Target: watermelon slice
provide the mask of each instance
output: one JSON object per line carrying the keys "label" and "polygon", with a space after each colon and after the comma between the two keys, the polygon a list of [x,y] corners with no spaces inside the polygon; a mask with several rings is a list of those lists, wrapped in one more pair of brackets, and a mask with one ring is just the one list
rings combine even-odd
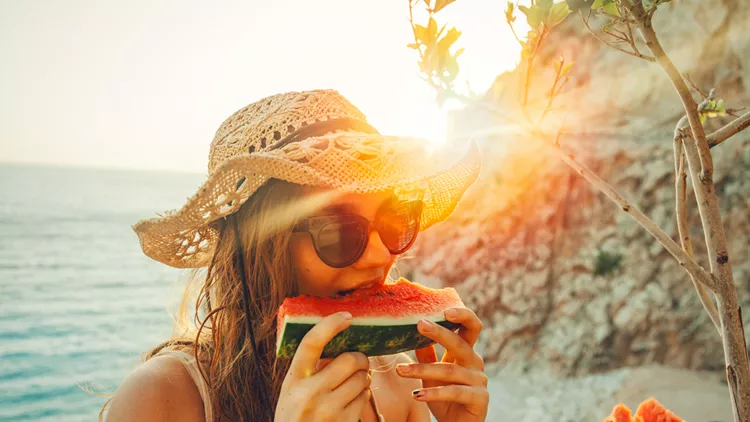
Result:
{"label": "watermelon slice", "polygon": [[446,308],[465,306],[454,288],[431,289],[402,278],[392,284],[387,284],[334,297],[324,298],[305,295],[285,299],[277,314],[277,357],[291,358],[305,334],[325,316],[342,311],[349,311],[353,317],[351,325],[333,338],[323,351],[322,358],[331,358],[348,351],[359,351],[368,356],[377,356],[394,354],[425,347],[435,343],[417,331],[417,322],[421,319],[426,319],[455,331],[460,325],[446,320],[443,313]]}

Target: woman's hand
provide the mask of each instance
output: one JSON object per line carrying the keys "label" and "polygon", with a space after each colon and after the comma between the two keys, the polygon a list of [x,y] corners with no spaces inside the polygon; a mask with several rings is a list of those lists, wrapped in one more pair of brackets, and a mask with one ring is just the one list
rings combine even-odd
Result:
{"label": "woman's hand", "polygon": [[326,317],[312,328],[303,338],[292,360],[290,368],[283,382],[275,413],[275,422],[291,422],[304,421],[315,422],[332,421],[357,422],[364,408],[368,403],[370,393],[368,389],[371,381],[369,373],[369,361],[363,353],[343,353],[324,366],[319,364],[320,358],[324,348],[336,334],[348,327],[352,316],[343,312]]}
{"label": "woman's hand", "polygon": [[447,320],[458,323],[463,326],[455,333],[439,325],[422,320],[418,325],[419,331],[425,336],[444,346],[447,350],[440,362],[435,362],[436,358],[429,359],[422,353],[417,353],[419,364],[399,364],[396,370],[401,377],[422,379],[423,388],[414,392],[414,399],[428,403],[430,411],[439,422],[485,422],[489,400],[489,394],[487,389],[488,379],[484,372],[484,361],[473,349],[483,325],[474,312],[467,308],[452,308],[444,312]]}

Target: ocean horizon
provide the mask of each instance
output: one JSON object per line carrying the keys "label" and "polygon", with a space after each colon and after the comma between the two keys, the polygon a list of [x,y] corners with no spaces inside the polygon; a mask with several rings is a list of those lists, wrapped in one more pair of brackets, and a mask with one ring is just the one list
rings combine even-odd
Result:
{"label": "ocean horizon", "polygon": [[142,353],[168,338],[173,330],[170,312],[174,307],[188,273],[153,261],[142,253],[138,239],[131,226],[141,219],[156,217],[156,213],[180,207],[204,180],[201,174],[164,171],[115,170],[26,164],[0,163],[0,336],[0,421],[94,421],[107,398],[86,393],[84,387],[99,393],[113,393],[124,377],[140,363]]}

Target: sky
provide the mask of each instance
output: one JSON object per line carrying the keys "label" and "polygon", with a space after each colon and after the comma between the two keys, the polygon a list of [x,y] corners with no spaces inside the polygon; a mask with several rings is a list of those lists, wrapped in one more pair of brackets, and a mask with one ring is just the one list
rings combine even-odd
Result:
{"label": "sky", "polygon": [[[329,88],[338,90],[366,114],[369,121],[382,133],[423,137],[440,144],[445,138],[446,110],[437,107],[433,90],[419,78],[416,53],[405,46],[412,41],[407,0],[228,1],[157,1],[0,0],[0,161],[91,167],[206,172],[208,149],[217,127],[233,112],[268,95],[290,91]],[[439,13],[438,22],[456,26],[464,32],[455,47],[464,47],[460,80],[468,80],[477,92],[487,88],[497,74],[516,65],[519,49],[503,19],[504,2],[496,0],[458,0]]]}

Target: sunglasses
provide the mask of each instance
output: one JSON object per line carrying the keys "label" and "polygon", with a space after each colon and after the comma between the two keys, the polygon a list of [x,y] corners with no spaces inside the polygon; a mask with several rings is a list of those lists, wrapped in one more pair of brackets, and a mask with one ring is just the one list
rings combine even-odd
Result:
{"label": "sunglasses", "polygon": [[404,253],[415,242],[419,229],[419,222],[422,210],[422,200],[411,200],[401,202],[391,201],[387,202],[378,210],[374,222],[358,214],[341,214],[311,217],[303,219],[294,227],[293,232],[305,232],[311,235],[315,250],[319,258],[327,265],[334,268],[343,268],[355,263],[363,254],[369,241],[370,234],[374,228],[378,233],[383,243],[390,252],[395,255]]}

